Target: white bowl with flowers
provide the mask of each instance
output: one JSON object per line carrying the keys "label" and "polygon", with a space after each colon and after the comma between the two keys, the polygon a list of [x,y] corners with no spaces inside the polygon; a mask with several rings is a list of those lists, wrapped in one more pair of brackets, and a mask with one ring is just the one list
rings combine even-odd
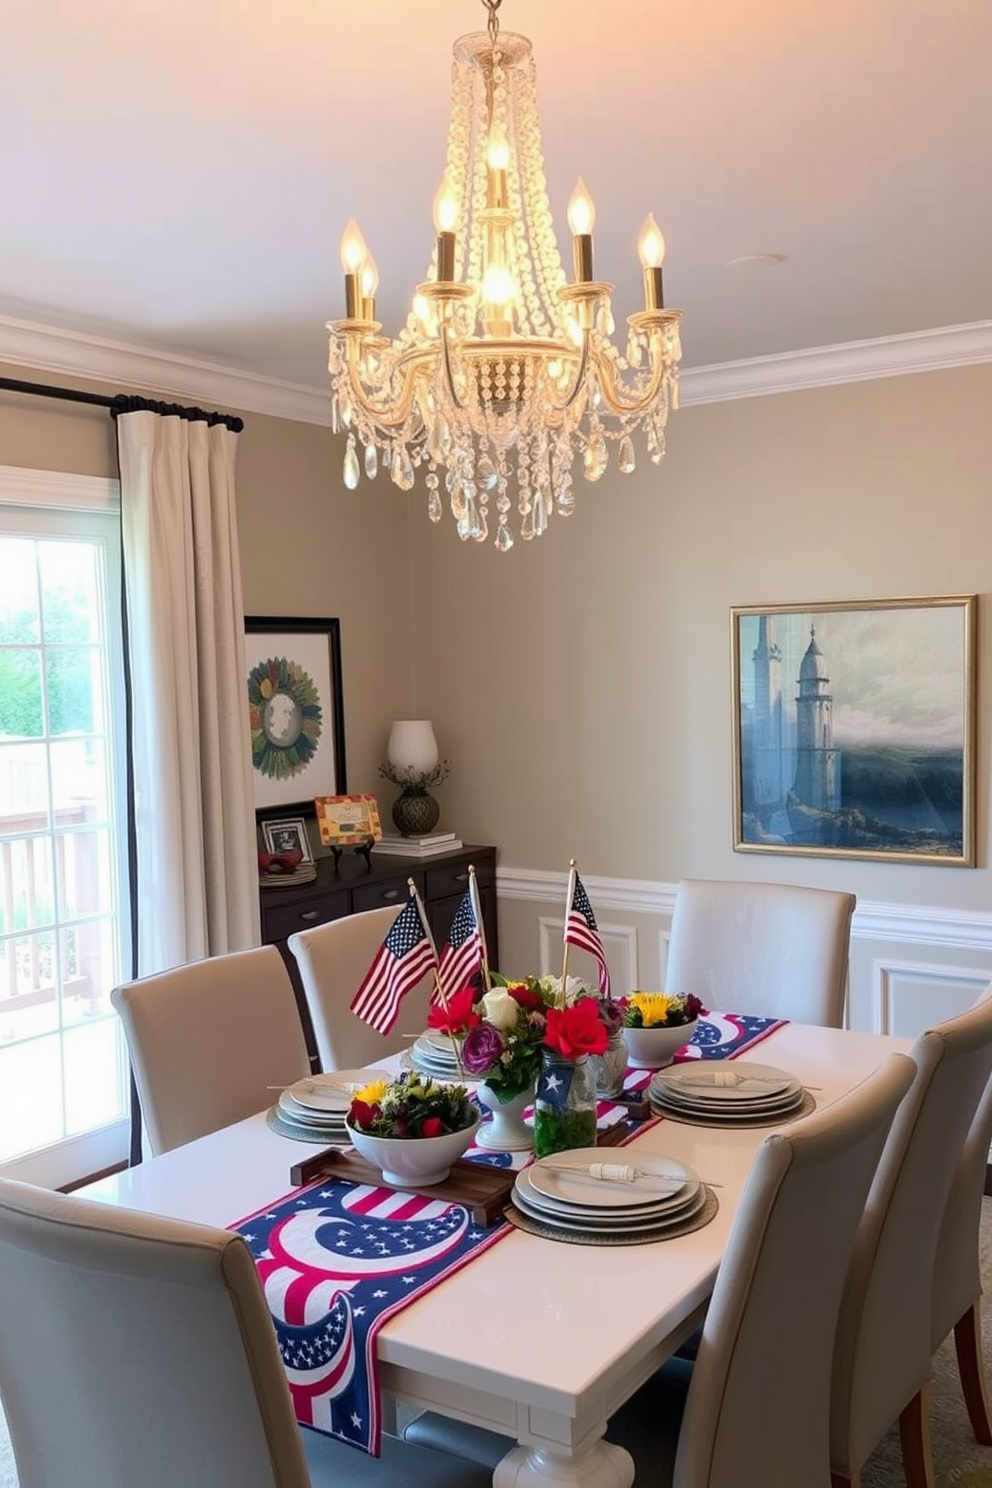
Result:
{"label": "white bowl with flowers", "polygon": [[663,992],[633,991],[623,1002],[623,1035],[630,1065],[638,1068],[657,1069],[670,1065],[678,1051],[691,1040],[703,1008],[699,998],[692,994],[667,994]]}
{"label": "white bowl with flowers", "polygon": [[423,1187],[439,1183],[449,1176],[450,1167],[471,1145],[481,1117],[478,1109],[471,1101],[465,1086],[444,1084],[412,1071],[391,1080],[375,1081],[355,1093],[345,1122],[350,1140],[361,1156],[380,1169],[385,1183],[402,1187]]}

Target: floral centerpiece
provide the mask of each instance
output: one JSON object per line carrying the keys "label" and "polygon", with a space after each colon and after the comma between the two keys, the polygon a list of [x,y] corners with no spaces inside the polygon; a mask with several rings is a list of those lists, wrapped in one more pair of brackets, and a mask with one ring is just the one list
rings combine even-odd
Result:
{"label": "floral centerpiece", "polygon": [[471,1143],[480,1117],[464,1086],[443,1084],[416,1073],[406,1073],[391,1081],[381,1080],[368,1084],[355,1093],[345,1122],[352,1142],[360,1154],[381,1169],[384,1181],[398,1186],[415,1187],[438,1183],[447,1177],[451,1163],[461,1156]]}
{"label": "floral centerpiece", "polygon": [[691,1039],[699,1016],[704,1010],[700,999],[693,994],[671,994],[636,991],[623,1000],[623,1034],[631,1064],[643,1068],[660,1068],[671,1063],[675,1053]]}
{"label": "floral centerpiece", "polygon": [[[430,1026],[460,1040],[460,1060],[465,1074],[482,1080],[478,1096],[495,1113],[492,1129],[482,1128],[476,1140],[482,1145],[518,1148],[531,1145],[531,1132],[523,1124],[521,1103],[515,1124],[503,1118],[500,1108],[529,1101],[536,1083],[534,1142],[539,1155],[565,1146],[590,1145],[595,1141],[595,1086],[585,1069],[586,1056],[602,1054],[610,1036],[603,1001],[576,978],[567,978],[563,1000],[560,979],[549,976],[512,981],[493,972],[491,991],[482,993],[469,986],[448,999],[447,1006],[433,1006],[429,1015]],[[575,1107],[583,1091],[588,1095],[581,1113],[582,1140],[565,1140],[563,1129],[581,1118]],[[550,1064],[558,1066],[547,1089],[543,1073]],[[548,1127],[555,1127],[554,1138],[547,1136]]]}

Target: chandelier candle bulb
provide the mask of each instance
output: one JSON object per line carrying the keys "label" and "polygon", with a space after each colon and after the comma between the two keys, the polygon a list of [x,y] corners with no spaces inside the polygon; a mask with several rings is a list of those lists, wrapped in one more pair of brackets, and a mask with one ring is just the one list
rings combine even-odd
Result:
{"label": "chandelier candle bulb", "polygon": [[342,266],[345,272],[345,288],[346,316],[350,319],[361,319],[361,270],[369,256],[365,241],[354,219],[350,219],[343,233],[340,246],[340,255]]}
{"label": "chandelier candle bulb", "polygon": [[595,208],[584,182],[580,176],[570,199],[567,211],[567,218],[572,235],[574,283],[591,283],[593,279],[593,262],[592,231],[595,224]]}
{"label": "chandelier candle bulb", "polygon": [[646,311],[659,311],[664,309],[662,266],[665,255],[665,240],[652,214],[650,213],[643,226],[639,244],[639,254],[644,271],[645,307]]}
{"label": "chandelier candle bulb", "polygon": [[449,189],[446,181],[442,181],[434,198],[433,217],[436,234],[437,260],[437,283],[452,283],[455,278],[455,228],[457,220],[457,204]]}

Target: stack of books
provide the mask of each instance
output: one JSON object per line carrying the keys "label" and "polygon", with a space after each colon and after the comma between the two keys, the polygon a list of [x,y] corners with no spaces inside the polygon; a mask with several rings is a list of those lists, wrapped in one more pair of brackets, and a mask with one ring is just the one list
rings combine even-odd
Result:
{"label": "stack of books", "polygon": [[413,837],[406,837],[398,835],[385,835],[375,844],[373,851],[380,855],[420,858],[458,850],[463,846],[462,841],[452,832],[435,832],[425,836]]}

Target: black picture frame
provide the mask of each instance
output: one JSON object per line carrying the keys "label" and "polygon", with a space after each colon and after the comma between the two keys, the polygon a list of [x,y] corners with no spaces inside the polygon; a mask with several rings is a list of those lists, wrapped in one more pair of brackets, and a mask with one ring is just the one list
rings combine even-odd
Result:
{"label": "black picture frame", "polygon": [[[255,616],[245,616],[246,701],[249,710],[256,817],[259,822],[294,814],[315,817],[315,797],[347,793],[340,623],[337,618]],[[281,700],[278,712],[271,707],[274,698]],[[281,717],[284,727],[274,727]]]}

